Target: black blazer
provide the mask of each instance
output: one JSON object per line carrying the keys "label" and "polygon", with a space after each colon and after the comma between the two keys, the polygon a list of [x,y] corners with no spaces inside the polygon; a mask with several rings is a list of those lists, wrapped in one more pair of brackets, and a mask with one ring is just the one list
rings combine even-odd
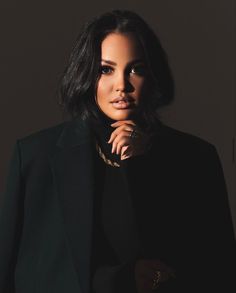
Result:
{"label": "black blazer", "polygon": [[[19,293],[88,293],[91,251],[94,180],[95,176],[93,155],[94,139],[87,123],[79,118],[33,134],[17,141],[11,163],[0,217],[0,293]],[[127,177],[135,209],[141,244],[140,255],[147,258],[160,258],[176,269],[176,289],[167,292],[213,292],[217,289],[222,289],[221,293],[234,292],[235,243],[224,177],[220,161],[214,146],[198,137],[162,125],[154,138],[153,145],[140,167],[139,162],[141,155],[127,160]],[[124,275],[126,263],[120,263],[111,269],[119,285],[115,288],[120,292],[129,292]],[[107,278],[101,293],[110,292]]]}

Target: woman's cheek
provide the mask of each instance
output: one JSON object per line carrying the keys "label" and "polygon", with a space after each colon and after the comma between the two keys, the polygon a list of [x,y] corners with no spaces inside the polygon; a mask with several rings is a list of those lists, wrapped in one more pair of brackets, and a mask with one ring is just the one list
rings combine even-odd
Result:
{"label": "woman's cheek", "polygon": [[111,80],[105,78],[101,78],[98,84],[98,92],[103,93],[103,94],[107,93],[111,90],[112,86],[112,84]]}

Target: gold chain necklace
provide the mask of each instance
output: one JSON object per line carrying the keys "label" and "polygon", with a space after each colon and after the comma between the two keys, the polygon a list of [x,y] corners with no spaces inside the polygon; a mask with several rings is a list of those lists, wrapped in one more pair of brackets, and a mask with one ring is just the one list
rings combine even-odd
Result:
{"label": "gold chain necklace", "polygon": [[98,151],[99,155],[103,160],[105,163],[113,167],[121,167],[119,166],[121,165],[116,162],[114,162],[107,158],[103,152],[102,152],[101,148],[96,141],[96,150]]}

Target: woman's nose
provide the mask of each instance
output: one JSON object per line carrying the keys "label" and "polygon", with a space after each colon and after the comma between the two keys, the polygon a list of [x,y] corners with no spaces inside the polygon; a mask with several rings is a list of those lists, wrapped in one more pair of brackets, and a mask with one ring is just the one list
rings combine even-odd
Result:
{"label": "woman's nose", "polygon": [[122,73],[121,73],[116,77],[115,86],[116,91],[126,91],[128,84],[127,85],[128,80],[127,82],[127,78],[126,74]]}

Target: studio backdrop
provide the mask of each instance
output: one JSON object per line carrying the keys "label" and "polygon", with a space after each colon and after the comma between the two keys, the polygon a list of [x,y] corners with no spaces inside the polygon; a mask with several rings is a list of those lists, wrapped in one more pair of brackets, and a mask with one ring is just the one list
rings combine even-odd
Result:
{"label": "studio backdrop", "polygon": [[120,1],[106,0],[94,1],[90,0],[84,1],[74,0],[60,1],[12,0],[1,4],[1,32],[0,61],[1,89],[0,110],[1,124],[0,193],[3,193],[9,162],[14,144],[17,139],[36,131],[62,122],[64,118],[60,109],[57,105],[56,89],[61,75],[67,62],[70,52],[81,26],[84,22],[101,13],[113,9],[130,9],[140,14],[150,25],[158,35],[167,53],[175,81],[176,89],[175,100],[171,105],[160,110],[160,116],[163,122],[170,126],[201,137],[215,145],[221,159],[226,180],[234,225],[236,230],[236,194],[235,139],[236,135],[235,72],[235,0],[177,0],[140,0]]}

